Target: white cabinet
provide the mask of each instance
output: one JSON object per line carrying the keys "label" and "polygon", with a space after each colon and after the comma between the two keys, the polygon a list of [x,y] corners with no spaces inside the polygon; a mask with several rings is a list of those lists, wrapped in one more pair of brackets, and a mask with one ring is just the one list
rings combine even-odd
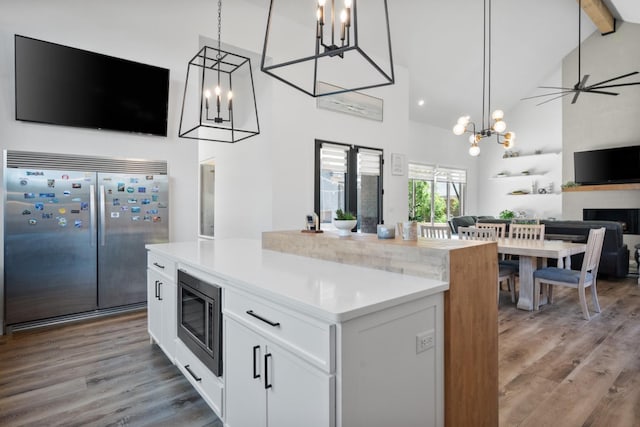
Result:
{"label": "white cabinet", "polygon": [[321,427],[333,426],[335,422],[335,377],[323,372],[289,351],[284,349],[245,326],[234,320],[227,318],[225,322],[226,349],[225,356],[226,396],[226,425],[230,427],[273,427],[316,426]]}
{"label": "white cabinet", "polygon": [[147,289],[148,329],[151,339],[159,345],[173,363],[175,352],[175,341],[177,334],[176,314],[177,308],[177,287],[173,276],[175,273],[175,262],[165,259],[155,254],[150,253],[148,258],[147,281]]}

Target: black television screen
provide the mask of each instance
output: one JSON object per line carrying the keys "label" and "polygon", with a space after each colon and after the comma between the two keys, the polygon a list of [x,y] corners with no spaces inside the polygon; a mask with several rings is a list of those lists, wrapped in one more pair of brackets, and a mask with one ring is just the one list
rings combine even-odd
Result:
{"label": "black television screen", "polygon": [[633,183],[640,182],[640,145],[607,149],[577,152],[574,153],[574,160],[575,182],[581,184]]}
{"label": "black television screen", "polygon": [[162,68],[26,37],[15,34],[15,86],[16,120],[71,126],[133,132],[167,136],[167,119],[169,84],[169,69]]}

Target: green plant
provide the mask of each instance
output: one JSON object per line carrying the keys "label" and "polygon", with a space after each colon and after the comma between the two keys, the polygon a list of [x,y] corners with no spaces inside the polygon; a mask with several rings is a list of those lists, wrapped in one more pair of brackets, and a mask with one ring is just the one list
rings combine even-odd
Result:
{"label": "green plant", "polygon": [[515,217],[515,213],[511,210],[505,209],[499,213],[499,217],[502,219],[511,219]]}
{"label": "green plant", "polygon": [[579,186],[581,184],[576,183],[572,181],[567,181],[566,183],[561,185],[562,188],[570,188]]}
{"label": "green plant", "polygon": [[338,220],[354,220],[357,218],[350,212],[345,212],[341,209],[337,209],[336,211],[336,215],[335,219]]}

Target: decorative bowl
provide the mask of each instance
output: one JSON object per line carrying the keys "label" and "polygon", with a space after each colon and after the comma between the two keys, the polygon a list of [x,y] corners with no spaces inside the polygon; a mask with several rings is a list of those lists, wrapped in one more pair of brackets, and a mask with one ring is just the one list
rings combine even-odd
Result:
{"label": "decorative bowl", "polygon": [[334,219],[333,221],[333,225],[338,229],[338,232],[339,236],[349,236],[351,232],[352,229],[356,226],[357,222],[357,220],[338,220]]}

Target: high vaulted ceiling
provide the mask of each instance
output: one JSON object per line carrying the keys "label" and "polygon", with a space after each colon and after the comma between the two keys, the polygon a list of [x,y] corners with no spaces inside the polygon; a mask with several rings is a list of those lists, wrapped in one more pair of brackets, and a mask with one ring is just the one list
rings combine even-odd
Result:
{"label": "high vaulted ceiling", "polygon": [[[410,94],[409,101],[410,119],[444,128],[451,128],[458,117],[464,114],[479,118],[482,109],[483,31],[483,0],[388,0],[394,63],[408,68]],[[507,111],[515,107],[521,98],[532,95],[536,88],[560,68],[563,58],[578,46],[578,0],[492,0],[492,18],[491,107]],[[618,21],[640,23],[640,0],[602,0]],[[583,40],[595,31],[596,27],[585,13],[581,12]],[[268,0],[247,0],[253,3],[268,6]],[[302,0],[275,0],[281,2]],[[424,106],[417,105],[422,98]]]}

